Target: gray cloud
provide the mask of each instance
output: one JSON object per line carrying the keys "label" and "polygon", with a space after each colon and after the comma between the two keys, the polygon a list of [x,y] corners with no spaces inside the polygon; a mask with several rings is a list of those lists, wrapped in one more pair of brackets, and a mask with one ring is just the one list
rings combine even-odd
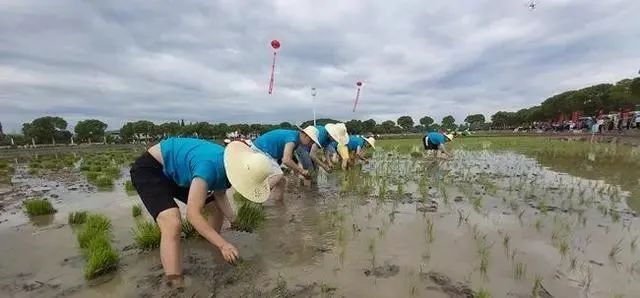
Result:
{"label": "gray cloud", "polygon": [[[585,1],[545,0],[533,11],[526,9],[526,0],[430,1],[407,0],[391,1],[342,0],[206,1],[72,1],[0,0],[0,96],[0,121],[13,131],[33,118],[49,114],[62,116],[72,123],[87,118],[99,118],[118,129],[125,121],[141,119],[229,122],[299,122],[311,118],[310,86],[318,87],[317,110],[320,117],[387,120],[407,114],[417,118],[427,114],[437,119],[451,113],[460,121],[469,113],[484,113],[488,116],[497,110],[512,110],[536,104],[557,92],[634,76],[640,67],[640,18],[634,15],[640,8],[640,2],[632,0]],[[268,43],[273,37],[281,40],[274,96],[266,94],[272,55]],[[365,82],[357,112],[351,113],[357,80]]]}

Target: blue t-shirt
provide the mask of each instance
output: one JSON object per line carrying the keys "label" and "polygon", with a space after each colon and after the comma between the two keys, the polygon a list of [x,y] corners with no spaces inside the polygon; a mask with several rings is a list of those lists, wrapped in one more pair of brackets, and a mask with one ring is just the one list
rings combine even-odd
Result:
{"label": "blue t-shirt", "polygon": [[427,134],[427,135],[429,142],[435,145],[440,145],[445,143],[446,141],[446,137],[442,134],[438,132],[431,132]]}
{"label": "blue t-shirt", "polygon": [[338,143],[336,141],[332,141],[325,147],[323,145],[323,148],[328,148],[327,149],[331,148],[335,151],[337,151],[337,149]]}
{"label": "blue t-shirt", "polygon": [[318,129],[318,140],[320,144],[323,148],[328,146],[334,141],[329,134],[325,127],[325,126],[316,125],[315,127]]}
{"label": "blue t-shirt", "polygon": [[277,160],[281,160],[283,158],[285,145],[288,143],[292,143],[299,144],[299,132],[295,130],[277,129],[263,134],[254,140],[253,143],[257,148],[266,153],[270,155],[273,159]]}
{"label": "blue t-shirt", "polygon": [[189,138],[169,138],[160,142],[161,151],[164,164],[164,173],[181,187],[189,187],[192,180],[196,177],[202,178],[207,184],[208,190],[225,190],[231,187],[226,175],[224,164],[224,147],[204,140]]}
{"label": "blue t-shirt", "polygon": [[360,149],[364,148],[364,144],[365,140],[360,136],[350,136],[349,138],[349,142],[347,143],[347,147],[349,151],[357,151],[358,147],[362,148]]}

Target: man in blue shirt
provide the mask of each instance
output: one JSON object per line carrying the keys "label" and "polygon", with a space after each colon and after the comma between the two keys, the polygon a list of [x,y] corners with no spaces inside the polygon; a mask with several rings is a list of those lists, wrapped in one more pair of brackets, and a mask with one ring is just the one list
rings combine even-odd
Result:
{"label": "man in blue shirt", "polygon": [[[271,169],[270,160],[263,155],[255,152],[245,144],[240,142],[232,142],[225,147],[203,140],[188,138],[168,138],[150,148],[134,162],[130,171],[133,184],[147,210],[157,223],[161,232],[160,254],[163,267],[169,283],[179,286],[182,284],[182,255],[180,243],[181,227],[181,215],[175,198],[186,204],[186,219],[205,239],[218,248],[226,261],[234,263],[238,256],[238,250],[219,235],[225,217],[232,223],[235,219],[235,215],[229,203],[226,192],[231,186],[248,199],[255,202],[263,202],[269,197],[271,186],[268,179]],[[208,211],[208,219],[203,214],[204,208]]]}
{"label": "man in blue shirt", "polygon": [[270,131],[260,136],[253,141],[252,148],[270,157],[272,161],[272,176],[270,180],[275,186],[272,191],[274,199],[279,201],[283,199],[286,180],[280,167],[281,163],[307,180],[311,178],[309,172],[297,163],[294,158],[294,152],[300,145],[309,148],[314,144],[318,144],[318,130],[311,126],[304,129],[295,130],[279,129]]}
{"label": "man in blue shirt", "polygon": [[430,151],[436,151],[436,158],[439,151],[447,157],[451,158],[452,156],[445,148],[444,143],[449,142],[453,139],[453,135],[449,134],[445,134],[438,132],[429,132],[423,140],[424,149]]}

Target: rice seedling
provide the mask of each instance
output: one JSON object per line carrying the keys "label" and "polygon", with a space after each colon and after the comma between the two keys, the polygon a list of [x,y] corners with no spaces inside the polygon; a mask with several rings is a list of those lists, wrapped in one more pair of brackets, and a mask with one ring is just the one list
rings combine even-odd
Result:
{"label": "rice seedling", "polygon": [[616,256],[623,250],[621,243],[622,244],[623,239],[620,239],[617,243],[612,246],[610,250],[608,255],[610,259],[615,260]]}
{"label": "rice seedling", "polygon": [[266,218],[265,212],[263,206],[260,204],[252,202],[246,199],[242,198],[243,201],[240,206],[238,210],[236,220],[234,223],[235,228],[241,231],[252,232],[258,228],[262,225]]}
{"label": "rice seedling", "polygon": [[116,270],[119,259],[118,253],[111,245],[109,237],[104,233],[100,234],[96,234],[92,240],[90,241],[88,246],[85,250],[85,254],[87,259],[84,269],[84,275],[86,279],[92,279],[98,276],[114,270]]}
{"label": "rice seedling", "polygon": [[558,248],[562,259],[564,259],[567,255],[569,251],[569,244],[565,238],[564,238],[560,240]]}
{"label": "rice seedling", "polygon": [[635,252],[637,247],[638,237],[639,236],[635,236],[634,239],[633,237],[630,243],[630,246],[631,252]]}
{"label": "rice seedling", "polygon": [[371,260],[372,268],[375,268],[376,258],[376,243],[375,238],[370,238],[369,241],[368,246],[368,250],[371,256]]}
{"label": "rice seedling", "polygon": [[458,215],[458,226],[459,228],[462,224],[464,221],[464,223],[468,223],[468,219],[470,215],[468,212],[466,215],[464,214],[462,209],[458,209],[457,211]]}
{"label": "rice seedling", "polygon": [[493,297],[488,290],[484,288],[480,288],[478,291],[477,290],[474,297],[479,298],[491,298]]}
{"label": "rice seedling", "polygon": [[35,216],[51,214],[55,213],[56,211],[48,200],[44,199],[28,199],[23,202],[23,205],[28,216]]}
{"label": "rice seedling", "polygon": [[150,250],[159,247],[160,243],[161,235],[160,230],[156,223],[152,221],[146,220],[144,221],[138,221],[136,224],[136,228],[132,230],[135,242],[138,248],[145,250]]}
{"label": "rice seedling", "polygon": [[520,280],[526,277],[526,273],[527,269],[526,264],[521,262],[518,262],[513,265],[513,278],[516,280]]}
{"label": "rice seedling", "polygon": [[483,205],[482,204],[482,198],[481,196],[477,196],[473,198],[472,203],[473,206],[476,211],[480,213]]}
{"label": "rice seedling", "polygon": [[542,284],[543,280],[542,276],[538,275],[536,275],[534,279],[534,282],[532,290],[531,297],[538,298],[540,297],[540,292],[543,291],[543,286]]}
{"label": "rice seedling", "polygon": [[135,188],[131,180],[127,180],[126,182],[125,180],[125,191],[130,195],[137,193]]}
{"label": "rice seedling", "polygon": [[84,224],[87,218],[87,211],[75,211],[77,212],[73,212],[69,213],[68,218],[68,222],[71,226],[72,225]]}
{"label": "rice seedling", "polygon": [[503,246],[504,248],[506,253],[508,254],[509,250],[511,237],[509,233],[505,233],[503,237]]}
{"label": "rice seedling", "polygon": [[99,175],[95,180],[94,184],[100,189],[109,189],[113,188],[114,183],[113,178],[105,175]]}
{"label": "rice seedling", "polygon": [[540,218],[536,219],[536,220],[534,224],[536,231],[541,232],[541,231],[543,227],[543,222],[541,218]]}
{"label": "rice seedling", "polygon": [[140,205],[138,204],[132,206],[132,215],[134,218],[139,217],[142,213],[142,209]]}
{"label": "rice seedling", "polygon": [[433,243],[435,239],[434,230],[434,224],[432,218],[428,217],[426,220],[426,228],[427,242],[429,243]]}
{"label": "rice seedling", "polygon": [[523,210],[521,210],[518,214],[518,219],[521,225],[523,224],[523,216],[526,211],[524,208]]}
{"label": "rice seedling", "polygon": [[198,236],[199,234],[195,228],[188,220],[184,219],[182,219],[181,224],[181,230],[184,237],[188,239],[191,238]]}
{"label": "rice seedling", "polygon": [[94,238],[104,234],[108,234],[111,229],[111,222],[106,216],[99,214],[88,214],[86,218],[85,222],[81,229],[77,235],[77,240],[78,244],[81,249],[86,249]]}
{"label": "rice seedling", "polygon": [[570,272],[574,272],[576,270],[577,266],[577,258],[576,256],[572,256],[570,260],[569,269]]}

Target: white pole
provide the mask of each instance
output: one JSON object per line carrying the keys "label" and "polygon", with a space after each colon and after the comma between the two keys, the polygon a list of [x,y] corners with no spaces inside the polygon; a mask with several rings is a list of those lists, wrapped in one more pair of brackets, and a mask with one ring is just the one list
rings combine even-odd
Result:
{"label": "white pole", "polygon": [[317,91],[315,87],[314,87],[312,88],[311,89],[312,100],[313,112],[313,125],[316,126],[316,107],[315,100],[317,93]]}

